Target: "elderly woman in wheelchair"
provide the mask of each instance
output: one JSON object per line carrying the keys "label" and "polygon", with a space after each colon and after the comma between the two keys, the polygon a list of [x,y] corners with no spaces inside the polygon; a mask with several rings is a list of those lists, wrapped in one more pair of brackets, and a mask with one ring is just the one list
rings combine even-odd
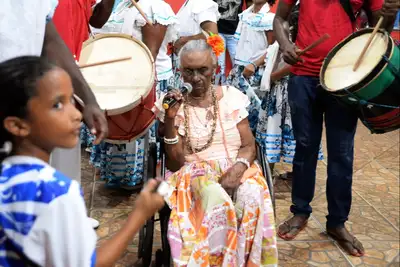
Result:
{"label": "elderly woman in wheelchair", "polygon": [[165,150],[168,159],[167,164],[170,174],[165,177],[172,190],[165,200],[171,209],[168,234],[174,266],[277,266],[277,247],[273,208],[268,186],[260,168],[255,162],[256,154],[255,141],[249,126],[246,108],[249,104],[248,97],[235,88],[228,86],[213,86],[212,81],[217,63],[217,58],[211,46],[204,40],[195,40],[187,43],[180,51],[180,68],[184,81],[190,83],[194,89],[187,95],[183,96],[179,90],[173,90],[166,95],[175,99],[177,103],[165,111],[162,106],[162,100],[156,103],[155,111],[160,122],[159,129],[160,136],[164,136]]}

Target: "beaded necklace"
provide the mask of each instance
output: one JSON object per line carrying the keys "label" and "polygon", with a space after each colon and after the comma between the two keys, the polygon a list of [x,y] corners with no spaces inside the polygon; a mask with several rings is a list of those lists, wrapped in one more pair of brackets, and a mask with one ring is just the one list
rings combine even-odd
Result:
{"label": "beaded necklace", "polygon": [[194,147],[192,143],[191,137],[191,133],[189,125],[190,125],[190,121],[189,108],[187,104],[188,100],[187,95],[183,104],[184,117],[185,116],[184,122],[186,141],[186,145],[189,151],[194,154],[205,150],[211,146],[213,142],[216,130],[217,120],[219,116],[219,106],[217,100],[216,93],[213,87],[211,85],[210,88],[212,96],[212,103],[214,114],[208,114],[212,112],[208,109],[206,117],[212,119],[211,134],[210,132],[209,137],[205,145],[201,147]]}

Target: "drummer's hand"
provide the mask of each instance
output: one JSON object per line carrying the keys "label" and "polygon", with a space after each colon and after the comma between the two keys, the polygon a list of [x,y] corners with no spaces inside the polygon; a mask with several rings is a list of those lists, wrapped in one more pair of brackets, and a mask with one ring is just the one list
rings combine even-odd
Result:
{"label": "drummer's hand", "polygon": [[179,109],[181,105],[183,100],[183,96],[180,90],[176,89],[174,89],[167,93],[165,97],[171,98],[169,97],[171,97],[178,101],[177,102],[166,110],[166,118],[171,119],[175,119],[176,116]]}
{"label": "drummer's hand", "polygon": [[294,65],[298,62],[300,61],[303,62],[303,59],[300,58],[298,54],[302,51],[301,50],[291,43],[281,47],[281,49],[284,61],[288,64],[290,65]]}
{"label": "drummer's hand", "polygon": [[381,10],[381,15],[387,17],[395,17],[400,8],[400,4],[399,0],[385,0]]}
{"label": "drummer's hand", "polygon": [[84,109],[83,112],[83,118],[91,133],[96,136],[96,138],[94,142],[94,144],[99,144],[103,139],[107,137],[108,133],[108,128],[107,121],[104,114],[101,110],[97,104],[87,104]]}

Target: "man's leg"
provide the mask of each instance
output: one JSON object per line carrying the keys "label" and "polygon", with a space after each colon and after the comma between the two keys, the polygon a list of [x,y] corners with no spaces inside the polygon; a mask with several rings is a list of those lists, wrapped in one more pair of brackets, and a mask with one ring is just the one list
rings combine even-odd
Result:
{"label": "man's leg", "polygon": [[326,192],[328,204],[327,230],[342,246],[349,254],[356,256],[360,256],[364,254],[364,250],[360,242],[356,239],[345,229],[344,225],[348,218],[351,206],[352,198],[352,178],[353,170],[354,138],[358,119],[356,113],[345,106],[332,96],[325,93],[324,100],[324,104],[326,108],[325,120],[327,137],[328,161],[328,175]]}
{"label": "man's leg", "polygon": [[[50,164],[56,169],[68,177],[76,181],[81,185],[81,152],[80,141],[74,149],[61,149],[57,148],[52,152],[50,160]],[[89,218],[93,228],[99,228],[99,222],[93,218]]]}
{"label": "man's leg", "polygon": [[56,169],[68,177],[76,181],[81,185],[81,154],[80,143],[78,143],[76,147],[72,149],[63,149],[57,148],[52,152],[50,160],[50,164]]}
{"label": "man's leg", "polygon": [[292,119],[293,131],[296,142],[296,149],[293,164],[292,201],[293,204],[290,209],[294,216],[279,227],[278,233],[281,238],[288,240],[293,239],[305,226],[312,211],[310,204],[314,196],[316,173],[316,167],[322,132],[323,110],[322,105],[320,105],[320,94],[318,94],[317,88],[319,81],[317,77],[299,76],[294,76],[289,81],[288,88]]}

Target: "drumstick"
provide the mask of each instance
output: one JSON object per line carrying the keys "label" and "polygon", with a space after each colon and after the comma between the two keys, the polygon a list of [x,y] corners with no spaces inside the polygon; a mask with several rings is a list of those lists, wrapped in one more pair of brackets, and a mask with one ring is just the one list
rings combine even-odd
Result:
{"label": "drumstick", "polygon": [[353,68],[353,71],[356,71],[360,65],[363,58],[367,50],[375,36],[381,25],[383,21],[383,16],[381,16],[378,21],[373,31],[363,49],[355,64]]}
{"label": "drumstick", "polygon": [[[325,41],[330,38],[330,35],[326,33],[326,34],[323,35],[318,39],[312,43],[304,49],[299,52],[298,55],[299,56],[300,56],[319,45]],[[282,71],[289,72],[290,72],[290,70],[291,66],[287,66],[282,69]]]}
{"label": "drumstick", "polygon": [[79,65],[79,67],[80,69],[90,67],[102,65],[113,63],[129,60],[133,57],[126,57],[117,59],[103,61],[92,63]]}
{"label": "drumstick", "polygon": [[144,12],[136,2],[135,0],[131,0],[132,3],[139,12],[149,25],[153,25],[151,21],[149,20]]}
{"label": "drumstick", "polygon": [[310,50],[314,48],[319,45],[325,41],[330,38],[330,35],[326,33],[326,34],[323,35],[317,40],[304,49],[299,52],[298,55],[299,56],[303,55],[304,54]]}

